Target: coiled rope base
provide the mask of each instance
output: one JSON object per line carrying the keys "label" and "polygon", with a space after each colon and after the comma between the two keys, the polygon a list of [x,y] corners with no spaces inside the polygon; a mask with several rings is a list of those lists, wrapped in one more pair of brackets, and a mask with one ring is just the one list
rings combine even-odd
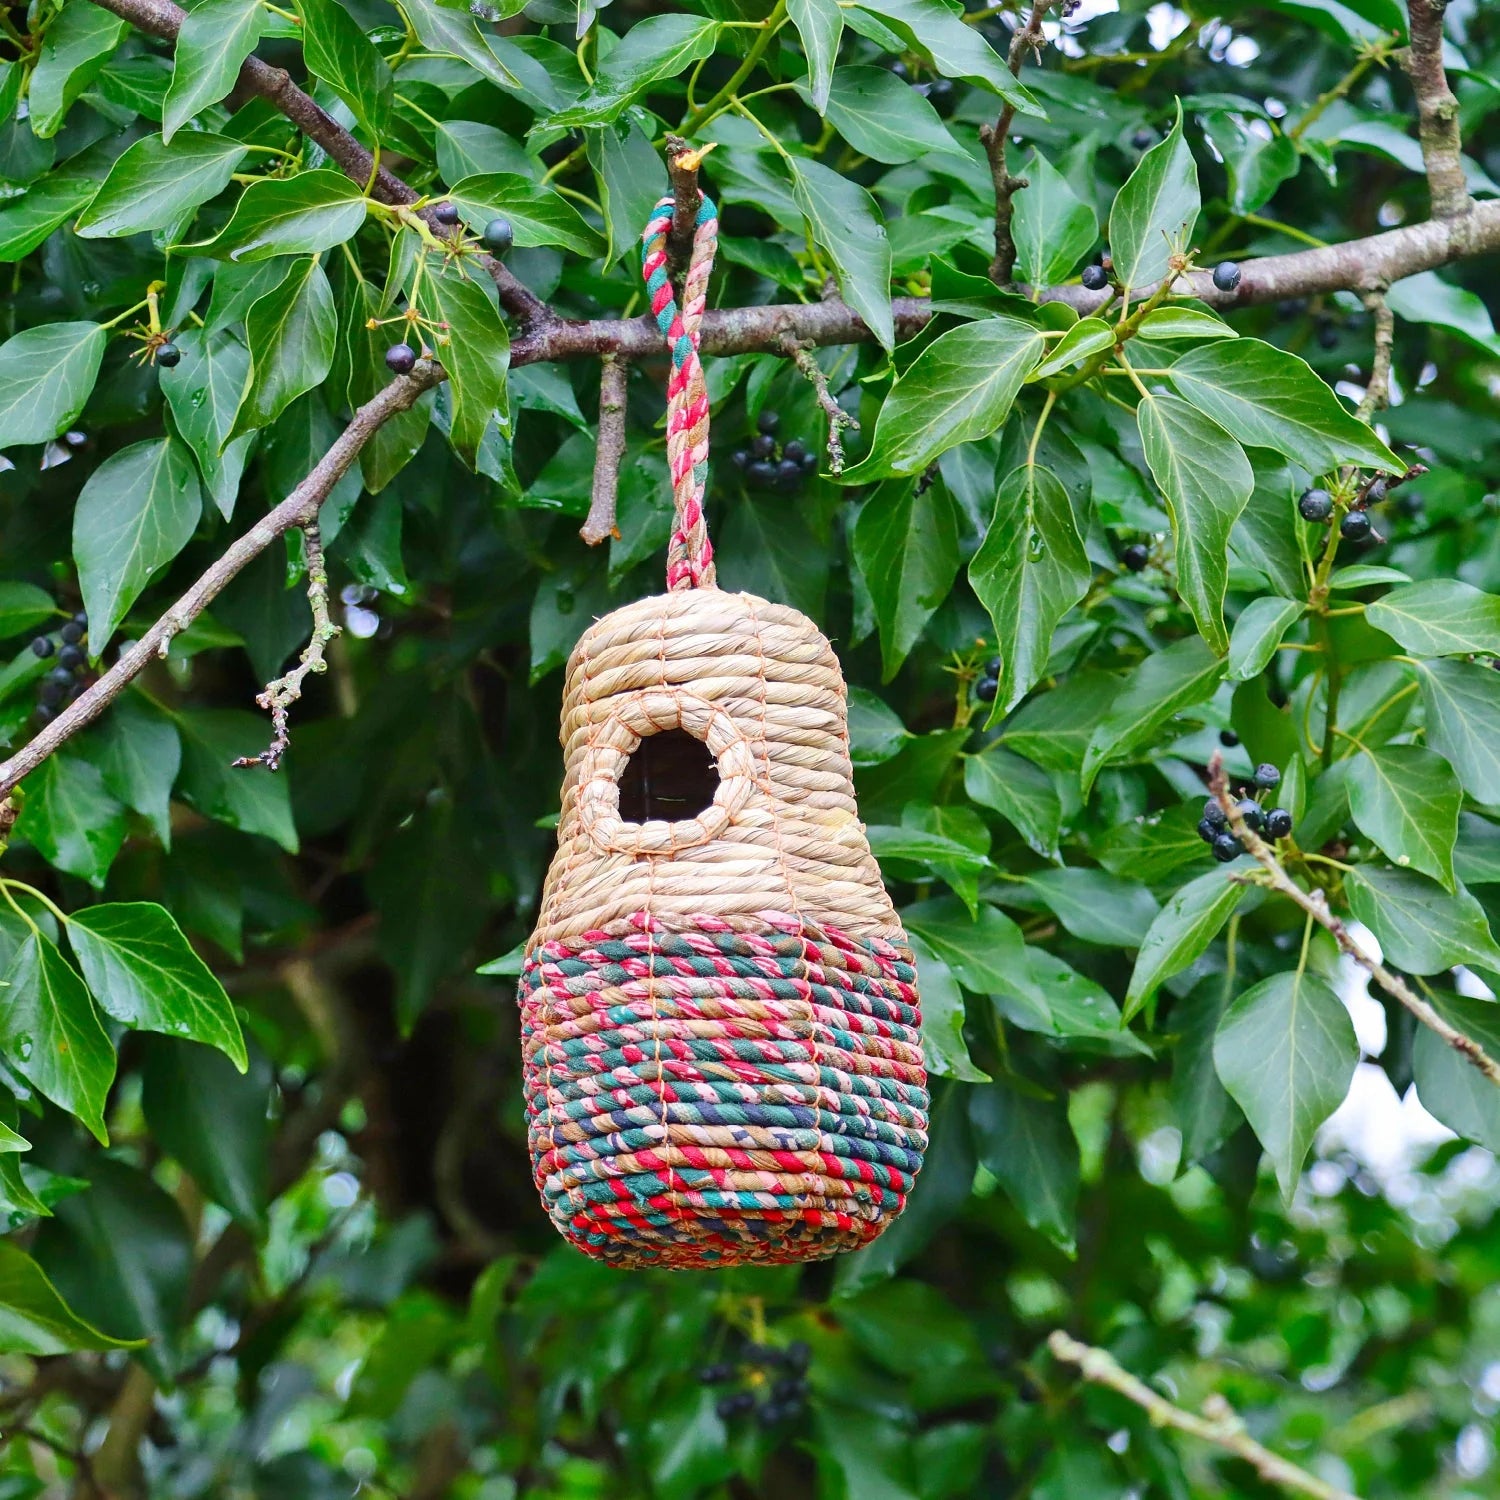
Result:
{"label": "coiled rope base", "polygon": [[530,1148],[537,1185],[557,1228],[584,1252],[613,1265],[691,1267],[816,1260],[872,1240],[903,1206],[927,1144],[927,1099],[911,953],[881,939],[861,940],[769,910],[739,924],[701,915],[668,926],[643,912],[610,928],[538,945],[527,959],[520,992]]}

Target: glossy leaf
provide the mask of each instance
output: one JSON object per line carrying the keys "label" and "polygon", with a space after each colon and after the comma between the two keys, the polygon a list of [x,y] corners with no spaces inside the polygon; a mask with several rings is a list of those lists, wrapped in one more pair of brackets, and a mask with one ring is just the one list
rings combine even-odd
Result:
{"label": "glossy leaf", "polygon": [[844,25],[842,12],[836,0],[787,0],[787,12],[800,37],[808,60],[809,100],[819,114],[825,113],[830,93],[833,73]]}
{"label": "glossy leaf", "polygon": [[92,626],[90,650],[97,655],[151,579],[178,555],[192,535],[201,514],[202,500],[196,471],[187,448],[172,438],[133,444],[108,458],[93,473],[81,492],[74,515],[73,544],[85,604]]}
{"label": "glossy leaf", "polygon": [[[1418,1097],[1431,1114],[1461,1136],[1494,1151],[1500,1150],[1500,1089],[1472,1063],[1427,1026],[1417,1026],[1413,1046],[1412,1069]],[[1432,995],[1431,1002],[1443,1019],[1479,1044],[1491,1058],[1500,1057],[1500,1005],[1493,1001],[1440,993]]]}
{"label": "glossy leaf", "polygon": [[146,232],[175,224],[184,214],[217,195],[228,185],[246,150],[243,142],[206,132],[183,133],[170,146],[158,135],[145,136],[117,158],[107,178],[74,227],[83,237],[113,237]]}
{"label": "glossy leaf", "polygon": [[38,1264],[10,1239],[0,1239],[0,1353],[29,1355],[35,1357],[54,1356],[81,1350],[107,1351],[131,1346],[130,1342],[110,1337],[87,1323],[70,1308]]}
{"label": "glossy leaf", "polygon": [[790,158],[795,202],[809,225],[813,241],[830,257],[841,296],[862,318],[883,347],[890,350],[894,342],[894,324],[890,301],[891,254],[885,228],[874,199],[866,189],[820,163],[800,156]]}
{"label": "glossy leaf", "polygon": [[299,0],[302,28],[303,53],[309,72],[325,81],[352,110],[367,130],[377,136],[387,129],[396,85],[386,60],[339,0]]}
{"label": "glossy leaf", "polygon": [[1145,458],[1168,504],[1176,546],[1177,586],[1204,640],[1218,655],[1228,651],[1229,639],[1222,617],[1227,580],[1227,549],[1231,529],[1248,502],[1254,487],[1254,474],[1241,446],[1217,424],[1183,400],[1165,395],[1142,399],[1136,411]]}
{"label": "glossy leaf", "polygon": [[244,320],[252,368],[231,431],[233,437],[269,424],[299,395],[322,383],[332,366],[337,328],[337,314],[328,280],[315,257],[296,263],[286,278],[252,305]]}
{"label": "glossy leaf", "polygon": [[1246,681],[1258,676],[1275,657],[1276,651],[1287,631],[1304,614],[1304,603],[1272,595],[1268,595],[1251,601],[1235,623],[1229,646],[1228,675],[1231,681]]}
{"label": "glossy leaf", "polygon": [[1500,804],[1500,676],[1490,666],[1438,659],[1422,662],[1417,669],[1430,746],[1449,761],[1465,791],[1478,802],[1490,805]]}
{"label": "glossy leaf", "polygon": [[1018,831],[1030,848],[1043,857],[1057,858],[1062,808],[1051,778],[1038,766],[998,744],[964,760],[964,787],[969,799],[1000,814]]}
{"label": "glossy leaf", "polygon": [[1360,867],[1347,878],[1346,888],[1353,915],[1375,934],[1387,962],[1413,974],[1436,974],[1459,964],[1476,964],[1500,973],[1500,953],[1481,904],[1463,887],[1451,893],[1421,875],[1405,870],[1392,870],[1369,864]]}
{"label": "glossy leaf", "polygon": [[1180,888],[1163,906],[1144,935],[1131,976],[1123,1009],[1124,1019],[1128,1022],[1167,980],[1195,961],[1215,938],[1245,895],[1245,887],[1229,879],[1227,872],[1216,867]]}
{"label": "glossy leaf", "polygon": [[108,1143],[103,1110],[115,1072],[115,1053],[84,982],[50,939],[38,932],[31,932],[16,950],[4,975],[6,1004],[0,1007],[0,1050],[9,1065],[46,1097],[78,1118],[101,1143]]}
{"label": "glossy leaf", "polygon": [[102,722],[100,733],[102,744],[97,760],[106,790],[116,799],[148,819],[164,849],[171,845],[170,795],[180,764],[181,751],[178,734],[171,722],[136,693],[127,693],[116,702]]}
{"label": "glossy leaf", "polygon": [[[918,160],[929,151],[964,156],[931,104],[911,86],[884,68],[848,65],[836,70],[822,113],[852,147],[877,161],[897,164]],[[813,102],[812,90],[801,84],[797,90],[809,103]]]}
{"label": "glossy leaf", "polygon": [[22,330],[0,346],[0,449],[18,444],[46,442],[70,426],[78,415],[94,385],[108,338],[103,327],[89,322],[44,324]]}
{"label": "glossy leaf", "polygon": [[976,30],[939,0],[880,0],[879,5],[858,3],[853,10],[866,13],[931,62],[935,71],[946,77],[966,81],[996,93],[1024,114],[1039,114],[1043,111],[1031,93],[1015,79],[1003,60]]}
{"label": "glossy leaf", "polygon": [[949,1077],[972,1083],[987,1081],[989,1075],[976,1067],[969,1056],[963,1032],[966,1012],[964,997],[949,967],[916,930],[908,930],[908,937],[912,952],[922,975],[922,1009],[921,1028],[924,1058],[929,1071],[939,1077]]}
{"label": "glossy leaf", "polygon": [[[462,59],[490,82],[511,90],[520,86],[519,80],[498,56],[490,35],[481,31],[475,17],[464,8],[446,6],[435,0],[409,0],[403,9],[425,50]],[[509,0],[504,0],[495,10],[509,9]]]}
{"label": "glossy leaf", "polygon": [[1039,382],[1081,363],[1088,356],[1100,353],[1112,347],[1116,336],[1113,328],[1102,319],[1090,317],[1081,319],[1067,330],[1063,337],[1047,346],[1047,352],[1026,377],[1027,383]]}
{"label": "glossy leaf", "polygon": [[477,450],[487,428],[495,420],[508,430],[509,418],[506,378],[509,362],[509,336],[490,292],[454,268],[426,279],[422,298],[435,320],[450,328],[450,341],[440,351],[452,390],[453,408],[450,436],[454,449],[471,468],[476,464]]}
{"label": "glossy leaf", "polygon": [[56,135],[73,103],[84,93],[129,31],[128,23],[108,11],[90,4],[65,4],[45,32],[39,56],[31,75],[27,92],[31,128],[39,139]]}
{"label": "glossy leaf", "polygon": [[902,922],[909,932],[919,935],[965,988],[977,994],[988,994],[1005,986],[1008,974],[1023,962],[1024,938],[1015,923],[995,906],[982,902],[973,916],[956,899],[944,897],[920,902],[902,909]]}
{"label": "glossy leaf", "polygon": [[169,144],[175,133],[198,113],[231,93],[242,65],[259,40],[266,15],[258,0],[201,0],[183,19],[174,49],[174,70],[164,101],[162,137]]}
{"label": "glossy leaf", "polygon": [[102,775],[94,765],[66,751],[46,760],[27,781],[27,798],[19,828],[49,863],[100,888],[124,841],[126,826],[123,808],[106,790]]}
{"label": "glossy leaf", "polygon": [[1161,909],[1145,885],[1084,866],[1041,870],[1025,877],[1027,886],[1039,895],[1069,933],[1085,942],[1120,949],[1137,948]]}
{"label": "glossy leaf", "polygon": [[264,718],[245,710],[186,710],[173,716],[181,737],[182,766],[177,789],[183,799],[203,814],[246,832],[265,835],[290,853],[298,851],[298,836],[292,818],[286,779],[271,775],[253,775],[231,764],[238,756],[258,754],[265,746],[269,730]]}
{"label": "glossy leaf", "polygon": [[1365,622],[1391,636],[1413,655],[1427,657],[1476,653],[1500,653],[1500,596],[1486,593],[1455,579],[1432,579],[1397,588],[1367,607]]}
{"label": "glossy leaf", "polygon": [[1183,135],[1181,111],[1167,136],[1144,154],[1114,200],[1109,219],[1109,241],[1115,274],[1122,286],[1135,292],[1150,287],[1166,275],[1170,253],[1188,248],[1200,209],[1200,201],[1196,165]]}
{"label": "glossy leaf", "polygon": [[1356,823],[1395,864],[1432,876],[1451,892],[1455,887],[1452,857],[1461,798],[1459,783],[1447,763],[1430,751],[1414,746],[1389,745],[1360,753],[1351,760],[1348,781],[1350,808]]}
{"label": "glossy leaf", "polygon": [[1274,1165],[1284,1199],[1290,1200],[1317,1128],[1344,1099],[1360,1056],[1351,1019],[1337,995],[1323,980],[1302,971],[1271,975],[1240,995],[1221,1020],[1214,1041],[1214,1063],[1225,1088],[1241,1107]]}
{"label": "glossy leaf", "polygon": [[599,68],[588,94],[577,104],[552,115],[547,123],[558,128],[605,124],[615,120],[627,106],[657,80],[682,74],[713,51],[719,30],[717,21],[685,14],[659,14],[635,23],[612,49]]}
{"label": "glossy leaf", "polygon": [[555,245],[586,258],[602,253],[600,237],[572,205],[555,192],[514,173],[491,173],[466,177],[454,184],[450,195],[477,234],[493,217],[505,217],[511,224],[518,246]]}
{"label": "glossy leaf", "polygon": [[232,515],[253,438],[249,433],[230,440],[236,413],[250,373],[250,353],[243,343],[226,329],[212,334],[189,328],[175,338],[182,357],[178,366],[160,371],[159,380],[179,435],[192,451],[205,488],[225,520]]}
{"label": "glossy leaf", "polygon": [[958,327],[936,338],[898,378],[882,406],[869,456],[845,476],[850,484],[893,476],[919,474],[938,456],[957,445],[987,436],[1003,424],[1025,377],[1043,349],[1038,329],[1013,318],[999,316]]}
{"label": "glossy leaf", "polygon": [[998,1081],[971,1091],[970,1114],[980,1161],[996,1177],[1027,1223],[1071,1255],[1075,1244],[1075,1215],[1079,1180],[1078,1149],[1063,1108],[1057,1102],[1034,1099]]}
{"label": "glossy leaf", "polygon": [[1049,287],[1065,279],[1098,239],[1098,220],[1092,207],[1078,198],[1066,178],[1038,151],[1034,150],[1023,171],[1029,186],[1015,196],[1012,229],[1017,252],[1016,273],[1019,279],[1036,287]]}
{"label": "glossy leaf", "polygon": [[321,252],[349,240],[364,224],[366,209],[362,187],[333,169],[319,169],[284,178],[266,178],[250,184],[243,193],[227,225],[212,241],[193,247],[196,254],[247,262],[289,255]]}

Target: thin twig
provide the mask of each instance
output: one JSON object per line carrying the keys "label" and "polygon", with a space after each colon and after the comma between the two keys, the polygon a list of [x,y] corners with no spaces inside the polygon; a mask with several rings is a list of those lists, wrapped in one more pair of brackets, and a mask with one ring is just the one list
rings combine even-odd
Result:
{"label": "thin twig", "polygon": [[1434,219],[1453,219],[1467,214],[1473,207],[1462,162],[1459,105],[1449,85],[1442,59],[1443,19],[1447,0],[1409,0],[1410,44],[1399,57],[1412,83],[1418,107],[1418,130]]}
{"label": "thin twig", "polygon": [[290,705],[300,699],[304,681],[309,673],[320,674],[327,670],[326,649],[341,632],[341,627],[331,619],[328,596],[329,584],[319,524],[314,520],[302,525],[307,573],[307,593],[313,621],[312,634],[295,667],[267,685],[255,701],[272,715],[273,738],[267,749],[258,755],[238,758],[232,763],[237,769],[260,765],[273,772],[279,770],[281,760],[290,743],[288,720]]}
{"label": "thin twig", "polygon": [[1228,818],[1229,826],[1244,848],[1266,871],[1265,884],[1290,898],[1332,935],[1339,948],[1417,1019],[1468,1060],[1493,1083],[1500,1085],[1500,1065],[1486,1053],[1481,1045],[1449,1023],[1399,976],[1392,972],[1354,940],[1342,920],[1331,911],[1323,890],[1304,891],[1286,874],[1272,849],[1246,824],[1236,800],[1231,797],[1221,757],[1216,751],[1209,764],[1209,788]]}
{"label": "thin twig", "polygon": [[1394,341],[1394,317],[1389,307],[1383,289],[1364,292],[1363,301],[1373,320],[1374,332],[1371,374],[1356,414],[1360,421],[1369,422],[1377,412],[1386,409],[1390,403],[1390,386]]}
{"label": "thin twig", "polygon": [[783,335],[780,341],[781,351],[794,362],[798,370],[812,385],[819,405],[828,419],[827,448],[831,473],[836,476],[843,472],[845,457],[842,442],[842,432],[846,429],[859,430],[860,423],[843,408],[829,390],[828,378],[810,352],[816,345],[803,343],[789,335]]}
{"label": "thin twig", "polygon": [[[1029,179],[1011,174],[1006,163],[1006,146],[1016,111],[1014,104],[1006,102],[995,124],[981,127],[979,136],[989,162],[996,198],[994,229],[995,254],[990,267],[990,277],[997,285],[1008,286],[1012,282],[1017,254],[1012,231],[1015,193],[1029,186]],[[1041,21],[1057,0],[1034,0],[1029,14],[1013,33],[1007,60],[1012,75],[1018,78],[1027,50],[1039,51],[1044,39]]]}
{"label": "thin twig", "polygon": [[598,431],[590,510],[579,535],[588,545],[594,546],[619,535],[616,521],[620,468],[626,445],[625,417],[627,402],[628,365],[614,354],[605,354],[602,359]]}
{"label": "thin twig", "polygon": [[666,138],[668,172],[675,202],[672,227],[668,236],[668,255],[673,268],[685,266],[691,253],[697,216],[702,200],[702,192],[697,178],[704,148],[696,148],[681,136],[669,134]]}
{"label": "thin twig", "polygon": [[1352,1493],[1328,1483],[1262,1445],[1247,1432],[1241,1418],[1222,1395],[1212,1394],[1203,1404],[1202,1416],[1175,1405],[1122,1367],[1107,1351],[1079,1342],[1060,1329],[1049,1335],[1048,1348],[1057,1359],[1076,1366],[1086,1380],[1109,1388],[1141,1408],[1155,1427],[1178,1430],[1214,1445],[1249,1464],[1262,1479],[1291,1492],[1311,1496],[1316,1500],[1359,1500]]}
{"label": "thin twig", "polygon": [[[235,89],[255,94],[270,103],[327,153],[345,174],[380,201],[395,205],[410,205],[421,196],[399,177],[377,162],[373,155],[299,87],[286,72],[251,55],[242,66]],[[544,326],[558,317],[499,261],[487,254],[477,253],[473,257],[494,280],[502,307],[526,325]],[[187,12],[170,0],[93,0],[97,4],[150,35],[175,42]],[[442,225],[431,207],[419,211],[434,235],[450,240],[463,232],[458,227]]]}
{"label": "thin twig", "polygon": [[446,378],[440,365],[424,359],[409,375],[397,377],[356,413],[344,431],[291,494],[238,539],[198,579],[87,691],[0,767],[0,797],[4,797],[68,739],[99,716],[149,664],[168,651],[171,640],[187,628],[238,573],[287,531],[312,522],[333,487],[355,462],[360,451],[385,421],[415,404],[420,395]]}

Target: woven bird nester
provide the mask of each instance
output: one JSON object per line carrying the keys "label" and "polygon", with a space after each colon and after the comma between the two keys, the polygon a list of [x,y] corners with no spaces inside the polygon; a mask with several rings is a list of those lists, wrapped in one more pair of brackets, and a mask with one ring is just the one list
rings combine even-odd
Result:
{"label": "woven bird nester", "polygon": [[901,1210],[925,1151],[928,1107],[914,963],[857,814],[849,753],[845,685],[830,643],[801,612],[754,596],[718,590],[704,521],[709,405],[696,344],[718,229],[713,204],[703,199],[680,314],[667,276],[666,247],[674,200],[660,202],[643,237],[645,279],[674,363],[668,386],[667,448],[676,510],[664,595],[645,598],[599,619],[582,635],[567,664],[561,731],[566,767],[558,839],[520,989],[530,1150],[538,1189],[558,1230],[586,1253],[614,1265],[700,1267],[820,1258],[870,1242]]}

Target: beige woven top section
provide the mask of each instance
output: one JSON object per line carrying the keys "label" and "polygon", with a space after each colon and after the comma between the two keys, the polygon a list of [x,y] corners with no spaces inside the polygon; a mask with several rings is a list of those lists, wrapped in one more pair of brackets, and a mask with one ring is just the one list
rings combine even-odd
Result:
{"label": "beige woven top section", "polygon": [[[645,598],[599,619],[583,634],[567,665],[561,732],[566,768],[556,854],[549,871],[532,946],[611,924],[642,910],[669,924],[704,913],[736,923],[770,909],[861,936],[906,942],[858,817],[852,781],[844,681],[831,645],[811,621],[792,608],[710,586]],[[721,780],[713,804],[695,819],[628,823],[620,820],[618,778],[643,735],[680,727],[704,741],[716,757]]]}

